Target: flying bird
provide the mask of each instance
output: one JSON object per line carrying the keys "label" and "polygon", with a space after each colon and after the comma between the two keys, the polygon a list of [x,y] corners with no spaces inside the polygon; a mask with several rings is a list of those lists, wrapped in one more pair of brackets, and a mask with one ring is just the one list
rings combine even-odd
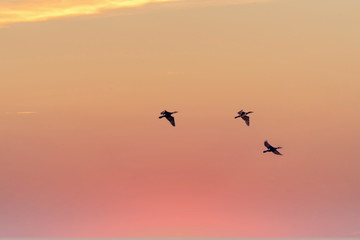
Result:
{"label": "flying bird", "polygon": [[262,153],[271,152],[277,155],[282,155],[281,153],[277,151],[277,149],[281,149],[283,147],[274,147],[269,144],[267,140],[264,142],[265,147],[269,150],[262,151],[264,152]]}
{"label": "flying bird", "polygon": [[171,125],[175,127],[175,120],[173,116],[171,116],[172,114],[177,113],[177,111],[173,112],[169,112],[165,110],[160,113],[162,115],[158,117],[160,118],[160,119],[164,117],[171,123]]}
{"label": "flying bird", "polygon": [[250,124],[250,119],[247,115],[254,112],[250,111],[251,112],[245,112],[242,110],[238,112],[239,115],[235,117],[235,119],[240,117],[244,120],[248,127]]}

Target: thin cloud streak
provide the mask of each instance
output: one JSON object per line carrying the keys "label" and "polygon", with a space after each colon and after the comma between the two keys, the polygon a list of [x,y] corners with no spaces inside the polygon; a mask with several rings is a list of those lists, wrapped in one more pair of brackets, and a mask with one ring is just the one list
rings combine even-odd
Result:
{"label": "thin cloud streak", "polygon": [[5,1],[0,3],[0,28],[13,23],[43,21],[56,18],[74,16],[98,14],[106,10],[135,7],[139,7],[150,3],[169,2],[178,2],[178,3],[192,6],[197,5],[204,6],[238,4],[246,4],[248,3],[274,1],[272,0],[81,0],[54,0],[50,1],[44,0],[21,0],[17,1]]}
{"label": "thin cloud streak", "polygon": [[62,0],[52,1],[42,0],[38,1],[32,0],[23,0],[21,1],[4,3],[0,3],[0,26],[8,25],[8,24],[20,22],[29,22],[42,21],[55,18],[62,17],[84,15],[97,14],[101,12],[101,11],[113,9],[122,8],[136,7],[151,3],[160,2],[168,2],[174,0],[86,0],[82,1],[76,0]]}
{"label": "thin cloud streak", "polygon": [[30,114],[37,114],[37,112],[5,112],[5,115],[10,115],[17,114],[21,115]]}

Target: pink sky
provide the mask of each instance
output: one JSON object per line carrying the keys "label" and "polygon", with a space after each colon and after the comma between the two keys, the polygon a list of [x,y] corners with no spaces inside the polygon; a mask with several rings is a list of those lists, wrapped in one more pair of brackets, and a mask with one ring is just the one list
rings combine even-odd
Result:
{"label": "pink sky", "polygon": [[[358,151],[360,142],[359,112],[360,76],[360,57],[359,2],[351,0],[317,1],[304,0],[252,1],[190,1],[183,1],[142,4],[127,8],[112,5],[90,13],[78,12],[72,16],[58,15],[65,8],[51,8],[56,14],[46,18],[1,21],[0,116],[0,205],[0,237],[172,238],[198,238],[360,237],[360,184]],[[44,1],[19,1],[18,9],[27,9],[32,16],[37,14]],[[175,115],[177,125],[174,129],[165,119],[158,120],[159,113],[165,109],[180,112]],[[266,139],[275,146],[282,146],[283,156],[262,153]],[[240,109],[252,111],[250,128],[234,117]],[[108,1],[83,1],[87,7],[104,6]],[[6,1],[6,9],[16,9],[10,1]],[[68,8],[78,7],[74,1]]]}

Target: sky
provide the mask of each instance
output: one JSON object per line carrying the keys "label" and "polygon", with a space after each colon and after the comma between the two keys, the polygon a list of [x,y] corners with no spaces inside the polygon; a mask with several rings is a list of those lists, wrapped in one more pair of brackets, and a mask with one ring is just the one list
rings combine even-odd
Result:
{"label": "sky", "polygon": [[[228,0],[179,0],[175,1],[137,0],[130,1],[86,0],[78,1],[6,0],[0,2],[0,207],[0,238],[30,237],[63,238],[354,238],[360,238],[360,164],[357,150],[360,146],[360,60],[360,2],[356,0],[283,0],[254,1]],[[275,146],[281,146],[281,156],[263,152],[265,139]],[[176,127],[158,116],[164,109],[175,112]],[[251,111],[249,128],[241,119],[233,119],[240,109]]]}

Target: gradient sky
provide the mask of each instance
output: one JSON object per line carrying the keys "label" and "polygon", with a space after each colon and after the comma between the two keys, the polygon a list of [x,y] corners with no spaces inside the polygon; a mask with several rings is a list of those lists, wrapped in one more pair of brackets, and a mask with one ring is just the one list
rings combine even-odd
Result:
{"label": "gradient sky", "polygon": [[[80,1],[6,0],[0,2],[0,179],[0,237],[220,237],[360,237],[360,164],[358,151],[360,147],[360,0],[290,0],[256,1],[227,0],[131,1],[85,0]],[[234,117],[240,109],[253,111],[250,128]],[[177,112],[175,129],[164,119],[157,119],[163,109]],[[275,146],[282,146],[283,156],[262,153],[266,139]]]}

